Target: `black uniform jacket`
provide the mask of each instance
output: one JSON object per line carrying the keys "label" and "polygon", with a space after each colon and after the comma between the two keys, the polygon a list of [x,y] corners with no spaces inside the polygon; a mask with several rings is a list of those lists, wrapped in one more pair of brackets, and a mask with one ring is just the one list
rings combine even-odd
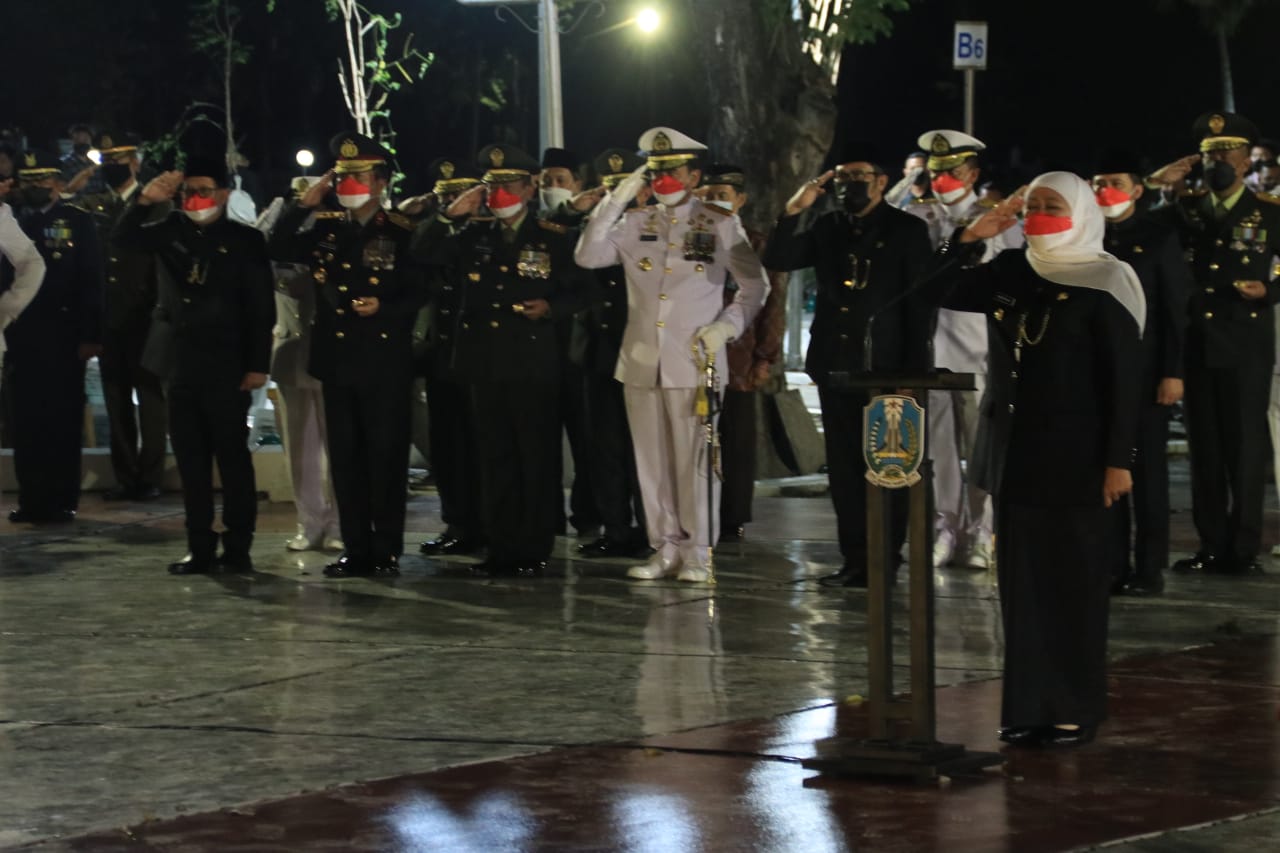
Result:
{"label": "black uniform jacket", "polygon": [[268,373],[275,317],[272,271],[262,235],[254,228],[229,220],[225,215],[205,226],[197,226],[179,212],[170,212],[170,205],[139,205],[131,202],[114,231],[116,244],[156,254],[159,270],[158,297],[142,365],[160,378],[179,383],[239,382],[248,372]]}
{"label": "black uniform jacket", "polygon": [[1147,215],[1138,213],[1121,222],[1106,224],[1105,250],[1131,265],[1141,282],[1147,305],[1146,325],[1143,331],[1142,384],[1144,403],[1155,404],[1157,386],[1163,378],[1183,378],[1188,303],[1194,285],[1176,233],[1167,224]]}
{"label": "black uniform jacket", "polygon": [[92,215],[98,230],[106,275],[104,321],[105,331],[119,335],[133,333],[145,334],[157,301],[157,278],[155,257],[152,253],[119,245],[113,241],[112,235],[117,224],[129,205],[115,192],[104,192],[80,198],[80,202]]}
{"label": "black uniform jacket", "polygon": [[872,319],[873,370],[930,370],[931,311],[928,302],[909,290],[920,282],[932,252],[925,222],[881,202],[864,217],[853,217],[841,210],[810,210],[798,215],[780,218],[768,243],[762,264],[771,270],[788,271],[814,266],[819,287],[805,370],[816,382],[823,383],[831,372],[864,372],[864,340],[868,322]]}
{"label": "black uniform jacket", "polygon": [[979,433],[971,462],[974,483],[1007,504],[1046,507],[1101,507],[1105,468],[1131,468],[1139,411],[1141,342],[1138,323],[1111,293],[1088,288],[1059,285],[1042,278],[1030,267],[1023,250],[1006,250],[986,264],[962,268],[963,261],[974,261],[982,243],[977,250],[944,246],[939,251],[941,266],[935,279],[944,307],[988,315],[989,369],[987,388],[981,404]]}
{"label": "black uniform jacket", "polygon": [[[558,382],[561,356],[552,317],[569,316],[581,309],[592,275],[573,262],[574,238],[566,227],[535,218],[530,212],[520,224],[512,240],[504,240],[503,225],[495,220],[473,220],[459,227],[440,216],[421,225],[414,238],[414,254],[425,263],[451,271],[451,277],[462,290],[458,300],[460,314],[457,332],[455,362],[459,377],[470,382],[511,381],[524,380]],[[552,315],[536,321],[522,315],[513,306],[534,298],[548,300]]]}
{"label": "black uniform jacket", "polygon": [[[401,214],[379,210],[363,226],[346,211],[312,210],[293,203],[286,207],[271,233],[267,248],[273,260],[308,265],[317,288],[317,302],[308,372],[323,382],[357,382],[375,372],[384,376],[390,371],[411,372],[413,324],[417,313],[426,301],[426,285],[422,267],[411,259],[409,247],[413,224]],[[352,300],[371,296],[379,299],[379,311],[363,318],[351,307]],[[317,216],[310,230],[299,231],[313,212]]]}
{"label": "black uniform jacket", "polygon": [[[81,208],[60,202],[43,211],[28,210],[19,213],[18,222],[28,237],[34,242],[47,264],[43,282],[30,303],[5,332],[9,348],[15,350],[70,346],[74,347],[81,343],[100,343],[102,339],[102,301],[103,271],[98,239],[91,216]],[[5,262],[0,292],[12,285],[12,268]]]}
{"label": "black uniform jacket", "polygon": [[[1186,365],[1191,368],[1231,368],[1247,365],[1271,365],[1274,360],[1275,336],[1271,306],[1280,301],[1280,284],[1273,280],[1272,260],[1280,251],[1280,200],[1268,195],[1255,195],[1247,189],[1223,219],[1215,219],[1211,194],[1185,196],[1173,205],[1159,209],[1153,214],[1177,228],[1195,284],[1189,307]],[[1237,280],[1259,280],[1267,284],[1268,295],[1264,300],[1245,300],[1233,286]]]}

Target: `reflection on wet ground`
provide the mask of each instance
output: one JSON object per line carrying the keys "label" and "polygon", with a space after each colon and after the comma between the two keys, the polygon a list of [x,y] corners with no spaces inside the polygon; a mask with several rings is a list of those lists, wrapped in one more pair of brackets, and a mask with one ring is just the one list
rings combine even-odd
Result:
{"label": "reflection on wet ground", "polygon": [[[291,507],[264,506],[252,577],[170,578],[163,565],[183,550],[179,501],[118,507],[87,496],[82,519],[65,528],[13,528],[0,535],[0,844],[40,850],[1058,850],[1276,809],[1280,659],[1274,643],[1279,583],[1275,578],[1172,577],[1164,599],[1118,601],[1113,609],[1112,719],[1096,745],[1071,753],[1016,755],[1003,772],[934,789],[815,778],[798,764],[821,736],[859,732],[861,710],[847,698],[865,692],[864,595],[819,588],[811,579],[839,563],[826,499],[760,498],[745,544],[719,550],[720,581],[715,589],[627,582],[624,561],[569,559],[575,540],[562,540],[548,579],[478,582],[465,573],[466,560],[408,557],[398,580],[325,581],[322,554],[288,555],[281,546],[292,532]],[[985,573],[951,568],[938,572],[938,675],[941,736],[993,750],[1001,647],[994,579]],[[1176,836],[1187,843],[1211,838],[1210,850],[1269,837],[1278,823],[1265,815]],[[438,527],[437,503],[430,495],[411,502],[411,545]],[[1175,549],[1192,549],[1188,513],[1175,514]]]}

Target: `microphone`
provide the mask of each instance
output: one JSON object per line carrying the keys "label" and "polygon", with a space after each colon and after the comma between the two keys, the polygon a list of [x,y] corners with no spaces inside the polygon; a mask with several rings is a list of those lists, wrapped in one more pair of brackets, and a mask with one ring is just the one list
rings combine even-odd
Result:
{"label": "microphone", "polygon": [[[864,334],[862,372],[867,373],[872,371],[873,337],[875,323],[881,314],[923,289],[958,260],[958,256],[954,256],[945,263],[914,281],[911,285],[895,295],[869,315]],[[941,300],[930,308],[930,316],[928,346],[931,369],[933,360],[933,332],[936,327],[938,310],[941,306]]]}

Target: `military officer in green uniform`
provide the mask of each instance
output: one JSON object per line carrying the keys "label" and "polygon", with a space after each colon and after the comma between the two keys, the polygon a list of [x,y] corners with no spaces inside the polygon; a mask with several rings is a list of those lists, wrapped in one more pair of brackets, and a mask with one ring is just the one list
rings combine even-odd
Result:
{"label": "military officer in green uniform", "polygon": [[[558,393],[562,361],[552,318],[577,311],[588,273],[573,264],[573,240],[566,227],[537,218],[529,211],[539,162],[514,146],[490,145],[478,152],[478,166],[484,170],[483,185],[466,191],[437,217],[422,224],[415,238],[415,256],[431,266],[454,270],[463,290],[461,323],[456,344],[459,369],[471,386],[480,464],[484,523],[489,543],[488,557],[477,571],[489,574],[536,576],[542,574],[554,542],[557,511],[551,497],[559,481],[560,419]],[[473,218],[485,203],[493,219]]]}
{"label": "military officer in green uniform", "polygon": [[[267,245],[273,261],[307,264],[319,292],[308,371],[322,383],[333,482],[345,552],[324,570],[328,577],[397,575],[403,547],[410,421],[409,389],[412,379],[412,327],[426,294],[422,271],[408,255],[413,223],[401,214],[387,210],[382,203],[391,178],[390,154],[380,144],[357,133],[339,133],[329,144],[336,166],[295,203],[285,207]],[[343,210],[319,210],[329,193],[334,193]],[[310,231],[299,230],[313,212],[316,220]]]}
{"label": "military officer in green uniform", "polygon": [[1263,571],[1257,557],[1261,547],[1265,474],[1269,462],[1267,416],[1275,343],[1272,306],[1280,299],[1280,284],[1273,276],[1272,260],[1280,251],[1280,199],[1248,190],[1243,181],[1250,167],[1249,146],[1260,137],[1252,121],[1228,112],[1203,114],[1194,124],[1201,154],[1185,157],[1158,170],[1149,180],[1156,185],[1173,186],[1182,181],[1197,161],[1203,166],[1206,190],[1183,195],[1159,213],[1177,228],[1195,282],[1186,341],[1185,407],[1190,448],[1194,520],[1201,545],[1193,557],[1175,562],[1173,570],[1252,575]]}

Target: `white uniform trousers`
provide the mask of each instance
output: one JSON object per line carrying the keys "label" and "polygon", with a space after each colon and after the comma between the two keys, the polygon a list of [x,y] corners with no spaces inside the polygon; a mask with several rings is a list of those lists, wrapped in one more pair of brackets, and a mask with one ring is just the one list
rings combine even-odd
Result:
{"label": "white uniform trousers", "polygon": [[278,406],[283,425],[283,438],[295,501],[299,530],[310,542],[319,542],[323,537],[341,538],[327,455],[327,439],[322,390],[277,383],[279,394]]}
{"label": "white uniform trousers", "polygon": [[979,544],[990,546],[993,527],[991,498],[987,493],[969,483],[962,468],[962,459],[968,460],[974,446],[978,424],[978,408],[985,383],[985,377],[976,376],[977,391],[930,390],[928,397],[930,433],[929,454],[933,467],[933,479],[935,502],[935,531],[938,536],[951,535],[958,554]]}
{"label": "white uniform trousers", "polygon": [[694,414],[696,388],[665,388],[624,385],[624,395],[633,444],[641,495],[645,512],[650,546],[667,558],[674,558],[678,552],[684,562],[706,563],[709,544],[717,542],[720,490],[718,477],[712,477],[712,504],[709,516],[706,434],[702,419]]}
{"label": "white uniform trousers", "polygon": [[1273,450],[1273,463],[1276,476],[1277,489],[1280,489],[1280,374],[1273,374],[1268,412],[1268,422]]}

